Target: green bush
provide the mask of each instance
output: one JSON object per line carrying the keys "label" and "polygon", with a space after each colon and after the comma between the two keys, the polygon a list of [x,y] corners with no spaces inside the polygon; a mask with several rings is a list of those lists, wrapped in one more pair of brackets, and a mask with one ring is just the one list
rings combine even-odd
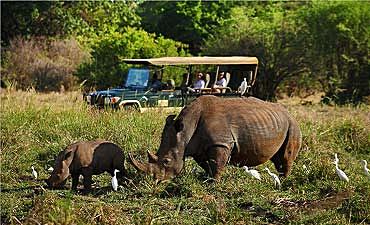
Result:
{"label": "green bush", "polygon": [[77,75],[81,81],[87,80],[86,85],[88,87],[103,88],[114,87],[122,85],[124,75],[127,70],[127,65],[121,61],[126,58],[147,58],[165,56],[174,56],[185,55],[184,49],[186,46],[170,39],[166,39],[161,36],[157,37],[153,34],[148,33],[143,30],[127,27],[123,33],[113,32],[103,37],[92,46],[92,61],[81,66]]}

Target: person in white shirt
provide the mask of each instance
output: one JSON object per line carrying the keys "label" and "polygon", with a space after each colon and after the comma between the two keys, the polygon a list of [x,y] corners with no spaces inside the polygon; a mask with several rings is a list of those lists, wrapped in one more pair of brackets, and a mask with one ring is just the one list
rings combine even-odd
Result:
{"label": "person in white shirt", "polygon": [[200,89],[205,87],[205,83],[203,74],[202,73],[198,73],[197,75],[197,79],[193,85],[194,88],[196,89]]}
{"label": "person in white shirt", "polygon": [[196,80],[193,84],[193,87],[188,87],[188,90],[191,92],[200,92],[200,89],[205,88],[205,83],[204,76],[203,74],[199,72],[197,75],[197,79]]}
{"label": "person in white shirt", "polygon": [[226,80],[224,76],[224,72],[221,72],[218,77],[218,79],[215,85],[215,87],[225,87],[226,85]]}
{"label": "person in white shirt", "polygon": [[216,92],[221,92],[221,89],[218,89],[220,86],[221,88],[226,86],[226,80],[224,72],[220,72],[222,73],[219,73],[217,82],[215,84],[213,87]]}

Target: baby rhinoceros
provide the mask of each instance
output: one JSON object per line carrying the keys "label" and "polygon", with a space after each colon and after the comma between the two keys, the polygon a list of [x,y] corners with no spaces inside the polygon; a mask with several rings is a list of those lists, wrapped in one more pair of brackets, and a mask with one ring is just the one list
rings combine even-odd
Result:
{"label": "baby rhinoceros", "polygon": [[84,176],[83,183],[85,191],[89,191],[91,189],[92,179],[92,175],[95,175],[107,172],[114,176],[114,170],[117,169],[121,172],[116,174],[119,179],[127,175],[124,166],[124,154],[121,148],[115,144],[107,141],[79,141],[68,146],[61,152],[60,152],[55,161],[54,169],[50,177],[46,181],[46,182],[50,188],[59,188],[65,185],[67,179],[71,174],[72,180],[72,189],[76,191],[80,175]]}

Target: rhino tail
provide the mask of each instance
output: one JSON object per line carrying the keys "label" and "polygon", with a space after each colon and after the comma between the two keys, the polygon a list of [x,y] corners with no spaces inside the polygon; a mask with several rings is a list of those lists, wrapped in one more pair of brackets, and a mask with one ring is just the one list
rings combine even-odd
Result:
{"label": "rhino tail", "polygon": [[295,120],[291,118],[290,120],[289,127],[289,133],[287,147],[293,151],[293,156],[295,160],[302,143],[302,136],[301,131],[299,125]]}
{"label": "rhino tail", "polygon": [[298,124],[295,120],[290,118],[289,125],[289,127],[286,139],[284,142],[284,153],[282,161],[282,171],[285,177],[287,177],[290,173],[292,166],[293,163],[297,156],[301,146],[302,141],[302,137],[300,129]]}
{"label": "rhino tail", "polygon": [[297,122],[289,117],[289,126],[286,134],[285,139],[282,145],[279,149],[271,159],[271,160],[274,164],[276,169],[280,174],[285,176],[286,177],[289,175],[292,167],[293,161],[295,160],[301,146],[302,138],[301,132]]}

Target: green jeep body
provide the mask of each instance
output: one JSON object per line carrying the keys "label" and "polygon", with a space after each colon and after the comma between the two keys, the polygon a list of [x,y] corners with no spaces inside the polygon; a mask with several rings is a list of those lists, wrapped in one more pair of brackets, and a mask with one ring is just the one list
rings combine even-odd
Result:
{"label": "green jeep body", "polygon": [[[239,97],[244,94],[250,94],[251,90],[256,78],[258,62],[257,58],[253,57],[242,57],[233,56],[229,57],[168,57],[148,59],[126,59],[124,62],[132,65],[127,74],[123,87],[97,91],[89,93],[85,96],[85,100],[90,104],[99,108],[132,109],[143,111],[153,108],[164,108],[183,107],[197,97],[201,95],[215,95],[223,97]],[[205,70],[204,74],[207,74],[205,88],[195,90],[191,88],[194,72]],[[217,91],[214,86],[217,76],[221,72],[228,74],[227,79],[227,86]],[[155,76],[161,82],[160,87],[155,87],[151,85]],[[176,74],[171,74],[171,68],[181,68],[184,73]],[[179,80],[178,77],[182,81],[172,87],[167,83],[171,80],[174,84],[174,79]]]}

